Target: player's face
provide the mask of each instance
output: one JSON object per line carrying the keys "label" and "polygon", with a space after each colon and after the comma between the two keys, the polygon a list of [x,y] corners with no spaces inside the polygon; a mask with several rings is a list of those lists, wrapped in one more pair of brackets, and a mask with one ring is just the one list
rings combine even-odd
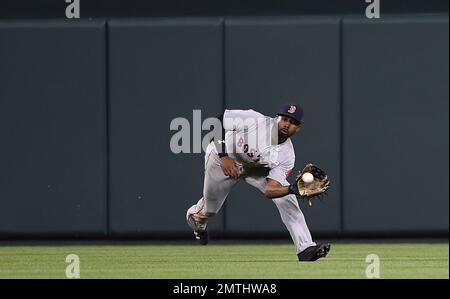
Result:
{"label": "player's face", "polygon": [[286,138],[290,137],[300,130],[300,123],[289,117],[283,116],[279,116],[278,119],[278,132],[281,137]]}

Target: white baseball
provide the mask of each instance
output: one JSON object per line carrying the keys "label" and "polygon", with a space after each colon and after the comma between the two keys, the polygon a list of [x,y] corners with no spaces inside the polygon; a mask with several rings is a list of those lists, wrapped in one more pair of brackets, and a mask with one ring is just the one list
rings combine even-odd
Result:
{"label": "white baseball", "polygon": [[305,183],[309,183],[313,182],[314,178],[314,176],[310,173],[307,172],[302,175],[302,179]]}

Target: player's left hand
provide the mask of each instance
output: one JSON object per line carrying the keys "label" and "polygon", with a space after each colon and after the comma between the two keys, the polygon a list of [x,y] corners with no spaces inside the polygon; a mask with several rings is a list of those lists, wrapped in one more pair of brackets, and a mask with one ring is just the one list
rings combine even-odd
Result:
{"label": "player's left hand", "polygon": [[[289,192],[307,200],[308,205],[312,207],[312,200],[316,197],[320,198],[324,195],[327,195],[326,191],[329,189],[330,184],[330,180],[326,172],[317,166],[309,162],[298,174],[295,182],[289,186]],[[308,172],[313,175],[313,181],[309,183],[305,183],[302,179],[302,174]]]}

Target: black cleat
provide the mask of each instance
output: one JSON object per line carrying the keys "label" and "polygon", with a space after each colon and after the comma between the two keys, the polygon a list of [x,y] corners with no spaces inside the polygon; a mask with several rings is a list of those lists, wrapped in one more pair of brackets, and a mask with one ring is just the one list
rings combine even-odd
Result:
{"label": "black cleat", "polygon": [[307,248],[301,252],[297,254],[299,261],[314,261],[320,258],[322,258],[326,256],[330,250],[331,246],[329,243],[320,243],[320,244],[313,246]]}
{"label": "black cleat", "polygon": [[206,230],[207,225],[198,223],[191,214],[187,214],[186,218],[187,218],[188,225],[192,228],[196,239],[199,240],[200,245],[204,245],[208,244],[209,240],[207,229]]}
{"label": "black cleat", "polygon": [[194,231],[195,238],[198,240],[201,245],[207,245],[209,241],[209,237],[208,232],[205,228],[205,230],[201,232],[196,232]]}

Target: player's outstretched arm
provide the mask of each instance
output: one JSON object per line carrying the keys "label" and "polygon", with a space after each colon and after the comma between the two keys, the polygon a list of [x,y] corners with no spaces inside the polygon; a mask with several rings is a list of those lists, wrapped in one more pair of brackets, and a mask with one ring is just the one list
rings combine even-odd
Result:
{"label": "player's outstretched arm", "polygon": [[291,193],[289,192],[290,187],[288,186],[283,186],[277,181],[273,179],[269,178],[267,178],[267,182],[265,192],[265,196],[269,198],[276,198],[285,196]]}

